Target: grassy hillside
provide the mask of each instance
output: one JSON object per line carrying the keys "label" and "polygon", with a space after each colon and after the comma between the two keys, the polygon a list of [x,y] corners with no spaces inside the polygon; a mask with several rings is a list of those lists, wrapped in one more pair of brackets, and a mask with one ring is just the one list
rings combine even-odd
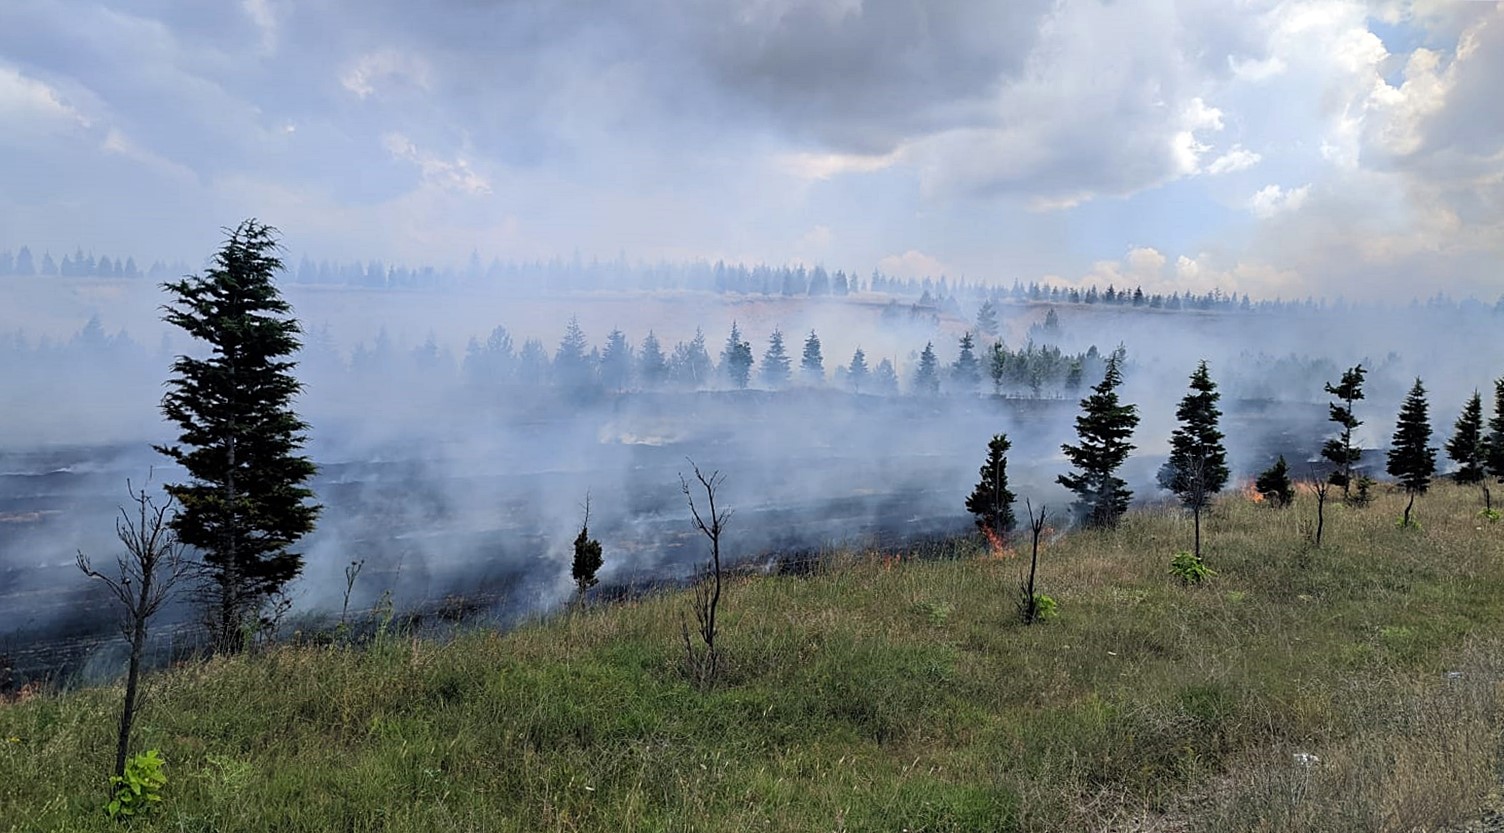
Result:
{"label": "grassy hillside", "polygon": [[[679,671],[679,627],[688,599],[676,594],[556,618],[508,634],[468,633],[441,644],[394,637],[363,648],[289,647],[154,675],[137,746],[161,748],[170,778],[160,814],[135,829],[184,831],[905,830],[1430,830],[1474,816],[1498,785],[1504,653],[1504,526],[1477,519],[1477,492],[1441,485],[1417,505],[1422,530],[1396,528],[1402,498],[1386,494],[1365,510],[1329,506],[1325,549],[1304,543],[1314,499],[1283,512],[1233,496],[1218,504],[1208,524],[1208,562],[1218,573],[1206,586],[1182,588],[1167,574],[1169,557],[1190,539],[1190,523],[1172,511],[1136,513],[1117,531],[1066,536],[1045,546],[1040,588],[1060,601],[1060,618],[1027,629],[1014,623],[1013,598],[1021,563],[956,544],[956,560],[920,561],[889,554],[837,554],[819,575],[739,580],[728,589],[724,611],[727,676],[712,694],[694,692]],[[118,688],[37,697],[0,708],[0,830],[105,830],[102,776],[110,766]]]}

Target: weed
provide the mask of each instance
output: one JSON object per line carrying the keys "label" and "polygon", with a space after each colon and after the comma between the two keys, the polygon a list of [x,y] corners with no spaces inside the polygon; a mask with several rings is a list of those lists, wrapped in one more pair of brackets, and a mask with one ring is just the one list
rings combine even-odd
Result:
{"label": "weed", "polygon": [[1203,560],[1190,551],[1177,551],[1170,564],[1170,572],[1181,580],[1184,585],[1198,584],[1217,573],[1204,564]]}
{"label": "weed", "polygon": [[153,749],[127,758],[123,776],[112,776],[111,782],[115,789],[114,795],[104,808],[107,815],[112,819],[128,818],[148,813],[154,805],[162,800],[160,793],[168,780],[162,770],[165,763],[158,750]]}

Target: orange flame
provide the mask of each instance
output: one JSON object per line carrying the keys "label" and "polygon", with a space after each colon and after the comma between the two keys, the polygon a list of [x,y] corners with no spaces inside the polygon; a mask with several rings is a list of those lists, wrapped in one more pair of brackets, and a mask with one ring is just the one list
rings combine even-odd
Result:
{"label": "orange flame", "polygon": [[1265,501],[1264,495],[1258,491],[1254,481],[1250,480],[1245,482],[1241,490],[1244,497],[1251,502],[1256,503],[1261,503]]}
{"label": "orange flame", "polygon": [[1014,553],[1008,549],[1005,539],[990,527],[983,526],[982,531],[988,545],[987,557],[996,560],[1001,560],[1013,557]]}

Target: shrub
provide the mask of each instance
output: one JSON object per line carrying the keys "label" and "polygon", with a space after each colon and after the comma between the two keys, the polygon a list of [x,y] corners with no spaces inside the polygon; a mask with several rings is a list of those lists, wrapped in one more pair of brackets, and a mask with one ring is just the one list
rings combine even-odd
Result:
{"label": "shrub", "polygon": [[156,749],[134,755],[127,760],[123,776],[113,776],[110,781],[115,788],[114,797],[105,805],[105,811],[111,819],[127,818],[148,813],[152,805],[161,801],[160,791],[168,780],[162,770],[165,763]]}
{"label": "shrub", "polygon": [[1200,557],[1188,551],[1178,551],[1170,563],[1170,572],[1176,576],[1186,585],[1198,584],[1208,577],[1215,575],[1215,572],[1206,566]]}

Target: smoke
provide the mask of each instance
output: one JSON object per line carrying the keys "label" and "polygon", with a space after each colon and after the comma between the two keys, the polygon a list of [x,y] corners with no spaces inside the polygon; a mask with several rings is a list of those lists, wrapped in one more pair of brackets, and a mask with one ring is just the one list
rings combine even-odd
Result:
{"label": "smoke", "polygon": [[[919,352],[930,342],[944,367],[956,360],[960,336],[973,329],[980,296],[967,292],[929,308],[873,292],[823,299],[632,291],[559,293],[526,298],[477,290],[400,291],[290,285],[284,289],[308,335],[297,374],[306,386],[298,410],[311,425],[308,452],[321,466],[314,487],[326,508],[317,530],[301,544],[307,567],[292,593],[299,613],[338,611],[348,562],[365,559],[351,607],[368,607],[389,590],[399,608],[432,605],[452,595],[481,599],[505,619],[555,608],[570,595],[569,560],[586,493],[592,496],[591,532],[606,545],[602,584],[632,584],[687,576],[708,554],[691,525],[678,477],[694,463],[727,476],[718,500],[735,511],[723,543],[731,559],[870,541],[897,544],[970,529],[963,507],[992,434],[1009,434],[1012,490],[1061,518],[1071,497],[1054,481],[1067,468],[1059,445],[1073,440],[1077,401],[1100,377],[1100,365],[1088,365],[1079,391],[1056,379],[996,398],[986,377],[986,339],[978,343],[984,382],[964,391],[947,378],[938,397],[911,393]],[[1125,475],[1139,500],[1166,499],[1154,482],[1190,372],[1205,357],[1220,388],[1233,477],[1249,478],[1283,452],[1300,476],[1328,430],[1323,385],[1360,360],[1370,370],[1358,438],[1370,450],[1386,444],[1401,397],[1416,375],[1426,378],[1439,446],[1468,395],[1504,373],[1498,313],[1476,304],[1193,311],[1098,305],[1001,302],[1000,338],[1012,351],[1046,338],[1068,355],[1128,351],[1123,399],[1138,405],[1142,419]],[[1,292],[23,298],[35,327],[0,339],[0,592],[10,616],[0,623],[0,648],[49,635],[100,632],[94,592],[72,567],[76,548],[100,560],[116,552],[111,522],[128,478],[165,483],[183,477],[149,447],[173,438],[156,409],[172,354],[196,349],[157,320],[158,290],[141,282],[12,281]],[[734,322],[753,350],[752,388],[738,391],[718,376],[696,387],[620,391],[478,378],[465,367],[466,348],[504,325],[517,348],[537,338],[552,356],[573,316],[595,351],[619,328],[635,349],[651,330],[668,351],[700,330],[714,359]],[[769,391],[759,387],[761,358],[774,329],[783,331],[796,378],[804,339],[813,330],[821,341],[828,384]],[[872,367],[885,358],[897,369],[903,394],[853,393],[832,381],[859,346]],[[1058,313],[1059,329],[1041,326],[1050,308]]]}

